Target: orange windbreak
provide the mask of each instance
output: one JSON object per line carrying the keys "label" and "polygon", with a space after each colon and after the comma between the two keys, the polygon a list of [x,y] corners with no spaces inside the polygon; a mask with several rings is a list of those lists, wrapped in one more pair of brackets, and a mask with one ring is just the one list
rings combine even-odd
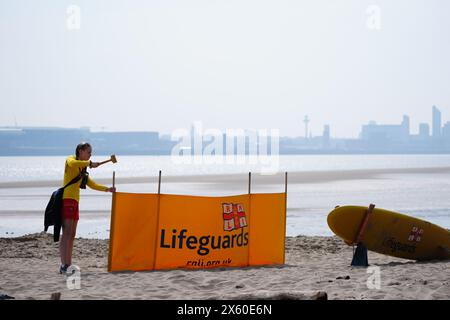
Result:
{"label": "orange windbreak", "polygon": [[285,218],[286,203],[285,193],[269,194],[251,194],[223,197],[206,197],[174,195],[115,193],[113,199],[110,241],[109,271],[130,270],[144,270],[186,268],[239,267],[253,265],[284,264]]}

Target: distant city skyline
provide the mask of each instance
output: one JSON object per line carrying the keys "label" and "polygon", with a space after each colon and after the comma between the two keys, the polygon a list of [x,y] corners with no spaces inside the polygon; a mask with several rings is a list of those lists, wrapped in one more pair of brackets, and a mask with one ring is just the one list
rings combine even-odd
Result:
{"label": "distant city skyline", "polygon": [[[300,127],[297,135],[292,136],[282,135],[281,136],[296,138],[307,138],[325,136],[336,139],[348,139],[363,138],[365,128],[375,126],[379,128],[390,127],[403,127],[404,134],[439,138],[442,134],[445,126],[450,131],[450,118],[442,120],[442,114],[440,110],[437,106],[432,106],[431,111],[431,118],[430,123],[426,122],[422,122],[418,123],[417,131],[410,127],[410,116],[405,114],[402,117],[402,121],[400,124],[396,123],[381,123],[375,119],[359,125],[360,128],[356,137],[338,137],[333,135],[331,126],[325,123],[322,128],[322,132],[315,134],[308,130],[310,119],[307,114],[303,119],[303,128]],[[215,129],[219,129],[205,126],[202,122],[190,123],[181,128],[176,128],[167,132],[162,132],[155,130],[109,130],[106,127],[98,128],[88,126],[70,127],[33,125],[29,126],[19,126],[16,122],[14,125],[0,126],[0,129],[28,128],[45,129],[43,128],[54,129],[85,129],[94,132],[156,132],[161,136],[169,137],[173,132],[180,129],[190,131],[195,123],[200,123],[204,130]],[[242,128],[230,127],[223,130],[224,132],[228,130],[258,130],[261,128]]]}
{"label": "distant city skyline", "polygon": [[95,146],[96,153],[103,154],[143,155],[171,155],[180,156],[201,155],[208,156],[212,155],[255,154],[261,155],[304,154],[435,154],[450,153],[450,120],[442,126],[440,110],[433,105],[432,112],[432,133],[428,123],[421,123],[419,134],[410,133],[410,120],[408,115],[404,115],[401,124],[378,124],[374,121],[362,125],[359,139],[333,138],[330,134],[330,126],[325,124],[322,134],[317,136],[309,135],[306,130],[309,123],[307,116],[304,120],[305,126],[305,135],[294,137],[279,136],[279,130],[258,130],[230,129],[225,131],[203,127],[203,123],[195,122],[190,129],[186,128],[168,135],[155,131],[107,132],[95,132],[86,127],[80,128],[34,127],[0,127],[0,156],[62,155],[73,152],[73,146],[84,140]]}
{"label": "distant city skyline", "polygon": [[326,0],[312,1],[273,0],[163,1],[139,2],[71,0],[49,1],[16,0],[0,2],[0,126],[88,127],[98,131],[156,131],[167,134],[178,128],[186,128],[197,120],[209,128],[279,129],[282,136],[301,136],[305,133],[304,116],[309,116],[308,130],[314,136],[321,135],[325,125],[329,125],[330,136],[340,138],[358,138],[360,126],[373,120],[386,124],[398,124],[405,113],[409,115],[411,133],[419,133],[420,123],[432,123],[429,108],[434,105],[440,109],[443,119],[450,119],[450,41],[450,2],[435,0],[354,0],[344,1]]}

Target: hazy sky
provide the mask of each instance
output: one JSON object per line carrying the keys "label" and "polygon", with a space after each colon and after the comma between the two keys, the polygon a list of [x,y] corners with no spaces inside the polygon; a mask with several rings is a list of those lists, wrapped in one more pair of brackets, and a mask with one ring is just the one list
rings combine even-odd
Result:
{"label": "hazy sky", "polygon": [[[410,115],[412,133],[418,132],[418,122],[431,122],[431,106],[436,105],[441,111],[444,122],[450,120],[450,0],[388,0],[384,1],[348,0],[262,0],[196,0],[126,1],[0,0],[0,126],[12,126],[17,121],[18,126],[88,126],[96,130],[142,130],[169,133],[178,128],[187,128],[195,121],[202,121],[204,128],[234,128],[279,129],[281,135],[296,136],[304,135],[303,116],[309,115],[312,135],[321,135],[324,124],[330,124],[332,137],[357,137],[363,124],[375,119],[378,123],[400,124],[403,114]],[[80,9],[79,30],[76,10],[67,10],[72,3]]]}

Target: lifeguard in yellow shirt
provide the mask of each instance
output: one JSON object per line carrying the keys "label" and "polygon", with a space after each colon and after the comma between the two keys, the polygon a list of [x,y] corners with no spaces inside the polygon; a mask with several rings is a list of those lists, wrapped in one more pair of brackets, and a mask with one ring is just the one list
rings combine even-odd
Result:
{"label": "lifeguard in yellow shirt", "polygon": [[81,179],[77,182],[65,188],[63,196],[63,201],[61,215],[61,223],[63,232],[60,243],[60,252],[61,260],[60,273],[64,275],[71,264],[73,246],[77,225],[79,218],[79,208],[80,188],[85,189],[86,185],[95,190],[106,192],[115,192],[115,188],[103,186],[96,183],[91,179],[86,171],[87,167],[94,168],[98,167],[100,163],[89,161],[92,154],[92,146],[88,143],[80,143],[76,148],[75,156],[70,156],[66,158],[63,186],[79,175],[81,175]]}

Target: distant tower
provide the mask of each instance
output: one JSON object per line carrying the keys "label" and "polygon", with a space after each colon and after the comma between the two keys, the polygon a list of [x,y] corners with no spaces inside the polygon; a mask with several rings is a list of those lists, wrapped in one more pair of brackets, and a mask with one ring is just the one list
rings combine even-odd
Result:
{"label": "distant tower", "polygon": [[420,123],[419,126],[419,134],[420,138],[424,140],[429,138],[429,124],[425,123]]}
{"label": "distant tower", "polygon": [[402,137],[401,137],[404,142],[408,141],[409,140],[410,132],[410,120],[409,116],[405,115],[403,117],[402,125],[401,123],[402,129]]}
{"label": "distant tower", "polygon": [[439,109],[435,106],[433,106],[432,111],[432,137],[435,138],[439,138],[441,135],[441,113]]}
{"label": "distant tower", "polygon": [[310,121],[308,117],[308,115],[306,115],[303,121],[305,125],[305,139],[308,139],[308,124]]}
{"label": "distant tower", "polygon": [[406,115],[403,116],[402,126],[405,132],[405,134],[409,136],[410,132],[410,118]]}
{"label": "distant tower", "polygon": [[323,136],[328,139],[330,139],[330,125],[325,125],[324,127]]}

